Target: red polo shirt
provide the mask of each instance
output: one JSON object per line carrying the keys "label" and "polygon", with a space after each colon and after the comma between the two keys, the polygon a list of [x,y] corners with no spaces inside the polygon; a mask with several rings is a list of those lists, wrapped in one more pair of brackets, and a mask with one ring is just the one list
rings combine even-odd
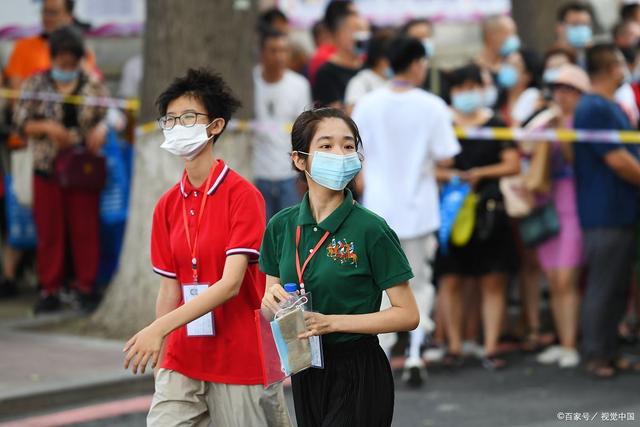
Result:
{"label": "red polo shirt", "polygon": [[213,311],[216,335],[212,337],[187,336],[185,325],[168,335],[162,367],[179,372],[191,378],[212,382],[247,385],[262,384],[262,375],[259,359],[256,329],[254,325],[254,311],[260,307],[265,287],[265,277],[258,269],[259,250],[265,227],[265,203],[259,191],[250,183],[228,167],[222,160],[218,160],[213,172],[211,188],[194,188],[184,172],[182,180],[162,196],[156,206],[153,219],[151,245],[151,258],[154,271],[161,275],[176,279],[180,285],[192,283],[191,256],[185,232],[182,200],[184,199],[192,239],[195,232],[202,197],[208,197],[199,229],[198,260],[199,282],[213,284],[221,279],[227,255],[246,254],[251,258],[238,295]]}

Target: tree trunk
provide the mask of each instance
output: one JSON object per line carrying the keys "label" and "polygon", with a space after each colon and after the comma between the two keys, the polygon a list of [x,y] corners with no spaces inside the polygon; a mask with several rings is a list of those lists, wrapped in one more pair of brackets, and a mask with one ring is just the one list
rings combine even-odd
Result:
{"label": "tree trunk", "polygon": [[555,42],[556,35],[555,30],[557,22],[557,13],[559,8],[570,0],[518,0],[512,2],[512,15],[517,24],[519,36],[521,37],[524,46],[535,49],[542,54]]}
{"label": "tree trunk", "polygon": [[[220,73],[244,104],[239,116],[247,119],[253,111],[252,67],[254,62],[254,28],[257,10],[255,0],[148,0],[144,42],[145,46],[141,118],[143,123],[157,117],[155,98],[174,78],[183,75],[190,67],[208,67]],[[158,149],[163,139],[159,130],[138,137],[135,146],[135,160],[128,222],[118,271],[106,294],[102,304],[93,317],[93,321],[110,335],[126,338],[153,320],[155,304],[160,278],[152,272],[150,261],[150,235],[153,209],[160,196],[180,179],[182,161]],[[240,173],[247,168],[248,144],[246,136],[228,135],[217,144],[223,147],[216,149],[232,167],[240,167]]]}

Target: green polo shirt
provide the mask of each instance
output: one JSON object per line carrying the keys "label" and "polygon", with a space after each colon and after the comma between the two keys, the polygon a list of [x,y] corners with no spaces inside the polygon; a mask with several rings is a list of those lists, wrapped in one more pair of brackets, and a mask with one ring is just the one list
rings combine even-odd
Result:
{"label": "green polo shirt", "polygon": [[[265,274],[280,278],[281,283],[298,283],[295,261],[296,228],[300,224],[302,229],[299,252],[301,266],[327,230],[331,234],[310,261],[304,273],[305,290],[311,293],[313,310],[325,314],[365,314],[379,311],[384,290],[407,281],[414,276],[396,234],[383,219],[355,202],[350,191],[346,189],[344,202],[325,220],[317,224],[311,213],[307,194],[300,204],[283,210],[273,217],[267,225],[260,253],[260,268]],[[342,342],[360,338],[360,334],[336,334],[325,335],[324,341],[328,343]]]}

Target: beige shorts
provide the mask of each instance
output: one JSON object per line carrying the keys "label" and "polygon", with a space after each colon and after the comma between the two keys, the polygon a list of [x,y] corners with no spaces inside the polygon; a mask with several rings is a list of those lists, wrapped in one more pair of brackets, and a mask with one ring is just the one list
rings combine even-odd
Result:
{"label": "beige shorts", "polygon": [[234,385],[215,383],[192,379],[175,371],[160,369],[155,378],[155,392],[147,420],[147,426],[160,427],[206,427],[211,423],[216,427],[290,427],[291,423],[286,405],[282,384],[274,384],[266,389],[261,385]]}

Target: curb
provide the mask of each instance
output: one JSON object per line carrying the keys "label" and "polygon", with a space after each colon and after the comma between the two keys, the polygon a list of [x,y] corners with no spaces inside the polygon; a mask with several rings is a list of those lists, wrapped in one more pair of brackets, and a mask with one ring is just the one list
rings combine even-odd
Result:
{"label": "curb", "polygon": [[45,412],[66,406],[85,405],[93,401],[98,401],[111,398],[121,398],[128,396],[147,394],[152,394],[154,390],[154,379],[152,375],[136,377],[102,381],[60,389],[48,390],[15,396],[0,400],[0,420],[5,421],[18,418],[26,414],[33,413],[34,408],[38,408],[38,412]]}

